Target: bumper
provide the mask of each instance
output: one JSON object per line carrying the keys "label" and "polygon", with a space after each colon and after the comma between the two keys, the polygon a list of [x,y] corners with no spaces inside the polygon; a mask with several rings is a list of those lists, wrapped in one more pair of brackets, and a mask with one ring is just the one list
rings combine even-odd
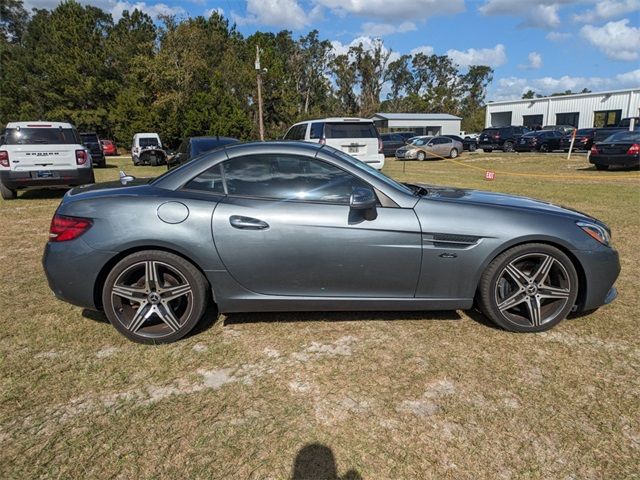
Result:
{"label": "bumper", "polygon": [[98,309],[94,295],[94,288],[100,271],[107,262],[117,254],[113,252],[99,251],[91,248],[80,238],[67,242],[47,243],[42,260],[44,271],[50,288],[58,299],[87,309]]}
{"label": "bumper", "polygon": [[597,250],[591,251],[573,251],[572,253],[576,256],[583,268],[586,280],[584,287],[579,299],[579,310],[591,310],[609,303],[614,300],[617,295],[617,291],[613,286],[620,272],[620,265],[618,253],[614,248],[602,247]]}
{"label": "bumper", "polygon": [[411,151],[400,152],[396,152],[395,154],[395,158],[401,160],[412,159],[416,159],[417,157],[417,150],[409,150]]}
{"label": "bumper", "polygon": [[354,157],[359,160],[379,170],[383,168],[385,160],[384,154],[378,154],[374,156],[362,157],[364,158]]}
{"label": "bumper", "polygon": [[624,154],[616,155],[607,155],[600,154],[598,155],[591,155],[589,158],[589,162],[592,164],[607,165],[617,165],[631,167],[640,166],[640,155],[628,155]]}
{"label": "bumper", "polygon": [[37,178],[37,171],[12,171],[6,170],[0,171],[0,180],[8,189],[18,189],[33,186],[76,186],[90,183],[94,183],[91,167],[85,167],[71,170],[55,170],[51,171],[53,177]]}

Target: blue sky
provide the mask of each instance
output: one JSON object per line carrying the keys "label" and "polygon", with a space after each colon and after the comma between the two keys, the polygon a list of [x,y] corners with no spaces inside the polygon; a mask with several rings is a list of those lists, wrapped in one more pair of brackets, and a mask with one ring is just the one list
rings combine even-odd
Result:
{"label": "blue sky", "polygon": [[[107,9],[117,18],[124,9],[139,8],[154,16],[160,13],[172,13],[181,16],[208,15],[213,9],[218,10],[237,24],[242,33],[248,35],[257,30],[267,31],[292,30],[296,36],[318,28],[322,38],[332,41],[337,52],[345,51],[353,41],[368,44],[375,38],[381,38],[394,55],[420,50],[427,53],[448,54],[463,67],[469,64],[488,64],[495,69],[494,80],[489,89],[488,100],[519,98],[523,91],[529,88],[543,94],[570,89],[576,92],[586,87],[594,91],[619,88],[640,87],[640,0],[188,0],[136,1],[100,0],[91,2],[80,0]],[[57,0],[27,0],[26,7],[52,8]]]}

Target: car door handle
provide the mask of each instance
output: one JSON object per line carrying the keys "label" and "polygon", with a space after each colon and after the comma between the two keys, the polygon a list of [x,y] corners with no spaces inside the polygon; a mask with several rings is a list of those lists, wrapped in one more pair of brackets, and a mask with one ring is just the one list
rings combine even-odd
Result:
{"label": "car door handle", "polygon": [[259,230],[268,228],[270,226],[265,222],[255,218],[234,215],[229,218],[229,221],[232,227],[240,229],[248,229]]}

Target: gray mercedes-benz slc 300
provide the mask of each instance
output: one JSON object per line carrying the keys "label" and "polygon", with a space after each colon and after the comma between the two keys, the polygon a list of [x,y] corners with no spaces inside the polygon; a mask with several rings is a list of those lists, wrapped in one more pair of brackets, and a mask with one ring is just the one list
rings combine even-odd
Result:
{"label": "gray mercedes-benz slc 300", "polygon": [[59,299],[90,309],[103,309],[111,323],[129,339],[146,343],[172,342],[184,336],[197,324],[211,298],[219,312],[471,309],[476,304],[495,324],[514,332],[537,332],[551,328],[573,311],[589,311],[613,300],[617,294],[613,285],[620,271],[618,253],[611,247],[609,227],[588,215],[541,201],[495,193],[398,182],[342,152],[325,145],[296,142],[231,144],[206,154],[155,179],[112,182],[75,188],[65,195],[54,216],[42,263],[51,288]]}

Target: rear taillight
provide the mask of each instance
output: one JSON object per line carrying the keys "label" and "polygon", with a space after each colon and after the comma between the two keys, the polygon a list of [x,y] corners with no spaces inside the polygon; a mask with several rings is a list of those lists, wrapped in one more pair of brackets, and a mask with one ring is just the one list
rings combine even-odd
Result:
{"label": "rear taillight", "polygon": [[0,151],[0,166],[8,168],[9,166],[10,168],[9,159],[9,155],[7,151]]}
{"label": "rear taillight", "polygon": [[634,144],[628,149],[627,154],[630,155],[635,155],[640,154],[640,144]]}
{"label": "rear taillight", "polygon": [[57,214],[55,214],[51,222],[49,236],[49,242],[60,242],[72,240],[77,238],[87,231],[92,225],[92,220],[86,218],[65,216]]}
{"label": "rear taillight", "polygon": [[77,165],[82,165],[86,164],[87,160],[87,152],[84,150],[76,150],[76,161]]}
{"label": "rear taillight", "polygon": [[383,143],[381,137],[378,137],[378,153],[383,153]]}
{"label": "rear taillight", "polygon": [[500,133],[497,133],[493,135],[494,140],[495,139],[499,139],[501,137]]}
{"label": "rear taillight", "polygon": [[591,149],[591,155],[598,155],[599,153],[599,151],[595,145],[593,145]]}

